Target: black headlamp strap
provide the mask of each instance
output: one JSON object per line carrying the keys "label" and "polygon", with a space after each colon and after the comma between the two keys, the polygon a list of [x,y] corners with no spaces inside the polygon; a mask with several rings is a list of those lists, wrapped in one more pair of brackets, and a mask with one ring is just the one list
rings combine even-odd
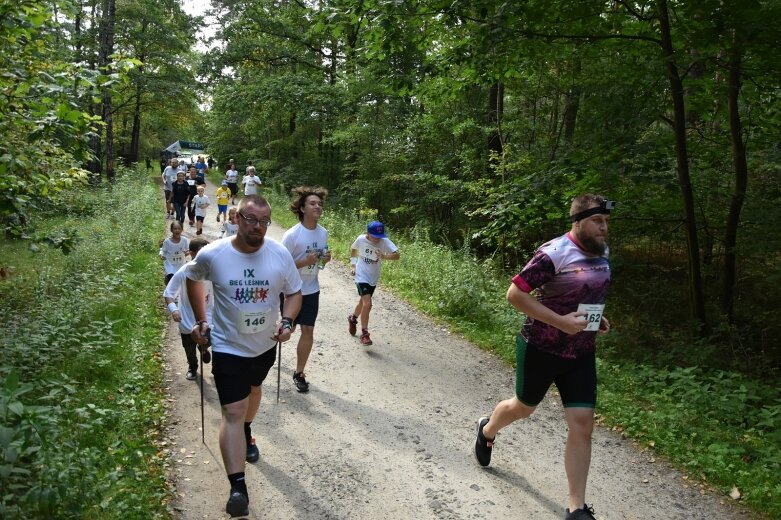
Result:
{"label": "black headlamp strap", "polygon": [[607,208],[607,204],[604,202],[598,206],[587,209],[575,214],[571,216],[572,221],[576,222],[597,214],[601,214],[610,215],[611,210]]}

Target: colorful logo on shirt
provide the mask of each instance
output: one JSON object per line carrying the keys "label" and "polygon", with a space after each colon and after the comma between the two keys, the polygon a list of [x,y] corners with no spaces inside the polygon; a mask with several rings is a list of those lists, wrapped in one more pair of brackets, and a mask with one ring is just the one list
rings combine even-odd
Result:
{"label": "colorful logo on shirt", "polygon": [[237,288],[234,295],[231,299],[241,304],[262,302],[266,302],[269,290],[261,288]]}

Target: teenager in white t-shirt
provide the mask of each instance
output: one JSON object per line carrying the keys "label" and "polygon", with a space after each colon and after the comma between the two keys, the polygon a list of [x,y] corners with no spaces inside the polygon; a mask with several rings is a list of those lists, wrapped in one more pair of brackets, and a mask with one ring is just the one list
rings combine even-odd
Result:
{"label": "teenager in white t-shirt", "polygon": [[378,221],[368,223],[366,234],[359,235],[351,246],[351,272],[355,277],[355,281],[359,296],[358,302],[353,313],[348,316],[348,330],[351,335],[355,335],[357,331],[358,316],[360,316],[362,334],[360,340],[362,345],[373,345],[368,329],[369,314],[372,307],[372,297],[379,280],[381,269],[381,261],[386,260],[399,260],[400,254],[397,247],[385,234],[384,225]]}
{"label": "teenager in white t-shirt", "polygon": [[300,219],[298,223],[285,232],[282,243],[292,254],[302,280],[302,308],[293,324],[302,327],[297,347],[297,361],[293,376],[293,380],[299,392],[308,392],[309,386],[304,371],[313,346],[313,332],[319,308],[320,289],[318,276],[320,271],[331,258],[331,254],[328,248],[328,231],[317,223],[323,212],[323,205],[328,193],[325,188],[298,187],[292,190],[294,197],[289,209]]}
{"label": "teenager in white t-shirt", "polygon": [[[218,240],[203,248],[195,259],[187,265],[187,290],[196,321],[192,333],[197,344],[207,344],[207,331],[211,330],[212,354],[212,371],[222,410],[219,444],[231,489],[225,511],[232,516],[248,516],[249,502],[245,476],[245,462],[258,462],[259,451],[251,434],[250,426],[260,405],[262,383],[275,361],[277,342],[288,341],[301,305],[301,279],[292,257],[286,248],[276,241],[265,237],[267,229],[271,222],[271,209],[266,200],[252,194],[241,200],[238,207],[238,233],[229,239]],[[213,326],[207,321],[202,283],[205,279],[212,282],[214,298]],[[280,293],[286,295],[280,321]]]}

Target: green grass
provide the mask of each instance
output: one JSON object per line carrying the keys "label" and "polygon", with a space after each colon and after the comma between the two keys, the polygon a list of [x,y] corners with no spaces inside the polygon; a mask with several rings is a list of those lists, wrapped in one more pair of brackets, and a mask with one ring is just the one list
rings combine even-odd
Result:
{"label": "green grass", "polygon": [[160,332],[164,325],[160,304],[162,277],[156,252],[161,230],[159,188],[136,172],[124,172],[113,186],[71,191],[41,213],[35,224],[37,237],[66,237],[69,254],[40,242],[32,252],[29,242],[3,242],[0,265],[11,268],[11,276],[0,283],[0,331],[4,356],[0,364],[0,447],[6,455],[0,465],[0,518],[169,518],[164,457],[154,445],[165,417],[164,400],[161,390]]}
{"label": "green grass", "polygon": [[[737,373],[697,366],[707,345],[692,345],[683,337],[669,337],[665,351],[691,352],[692,365],[679,366],[643,364],[621,359],[615,354],[632,348],[634,329],[624,333],[617,329],[602,338],[598,349],[599,391],[598,413],[601,424],[617,429],[663,456],[696,479],[709,483],[726,496],[735,485],[743,495],[743,501],[760,513],[781,518],[781,396],[774,382],[756,381]],[[514,364],[514,337],[524,318],[506,303],[505,296],[511,277],[495,273],[490,262],[479,262],[467,250],[455,251],[432,243],[424,229],[417,228],[403,234],[389,228],[389,236],[401,250],[401,261],[384,263],[380,284],[436,320],[443,322],[481,347],[494,352],[509,364]],[[330,231],[329,245],[334,257],[346,262],[354,239],[375,216],[370,212],[346,212],[327,205],[321,224]],[[272,219],[287,228],[297,220],[288,209],[289,195],[268,189],[265,194],[274,208]]]}

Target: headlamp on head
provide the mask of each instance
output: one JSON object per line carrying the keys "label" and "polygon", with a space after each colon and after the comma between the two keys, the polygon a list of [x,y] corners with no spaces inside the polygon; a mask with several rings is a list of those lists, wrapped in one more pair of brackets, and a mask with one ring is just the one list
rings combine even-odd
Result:
{"label": "headlamp on head", "polygon": [[577,222],[584,219],[597,214],[601,214],[610,215],[611,210],[615,208],[616,202],[611,200],[602,200],[599,205],[582,211],[575,214],[571,216],[572,222]]}

